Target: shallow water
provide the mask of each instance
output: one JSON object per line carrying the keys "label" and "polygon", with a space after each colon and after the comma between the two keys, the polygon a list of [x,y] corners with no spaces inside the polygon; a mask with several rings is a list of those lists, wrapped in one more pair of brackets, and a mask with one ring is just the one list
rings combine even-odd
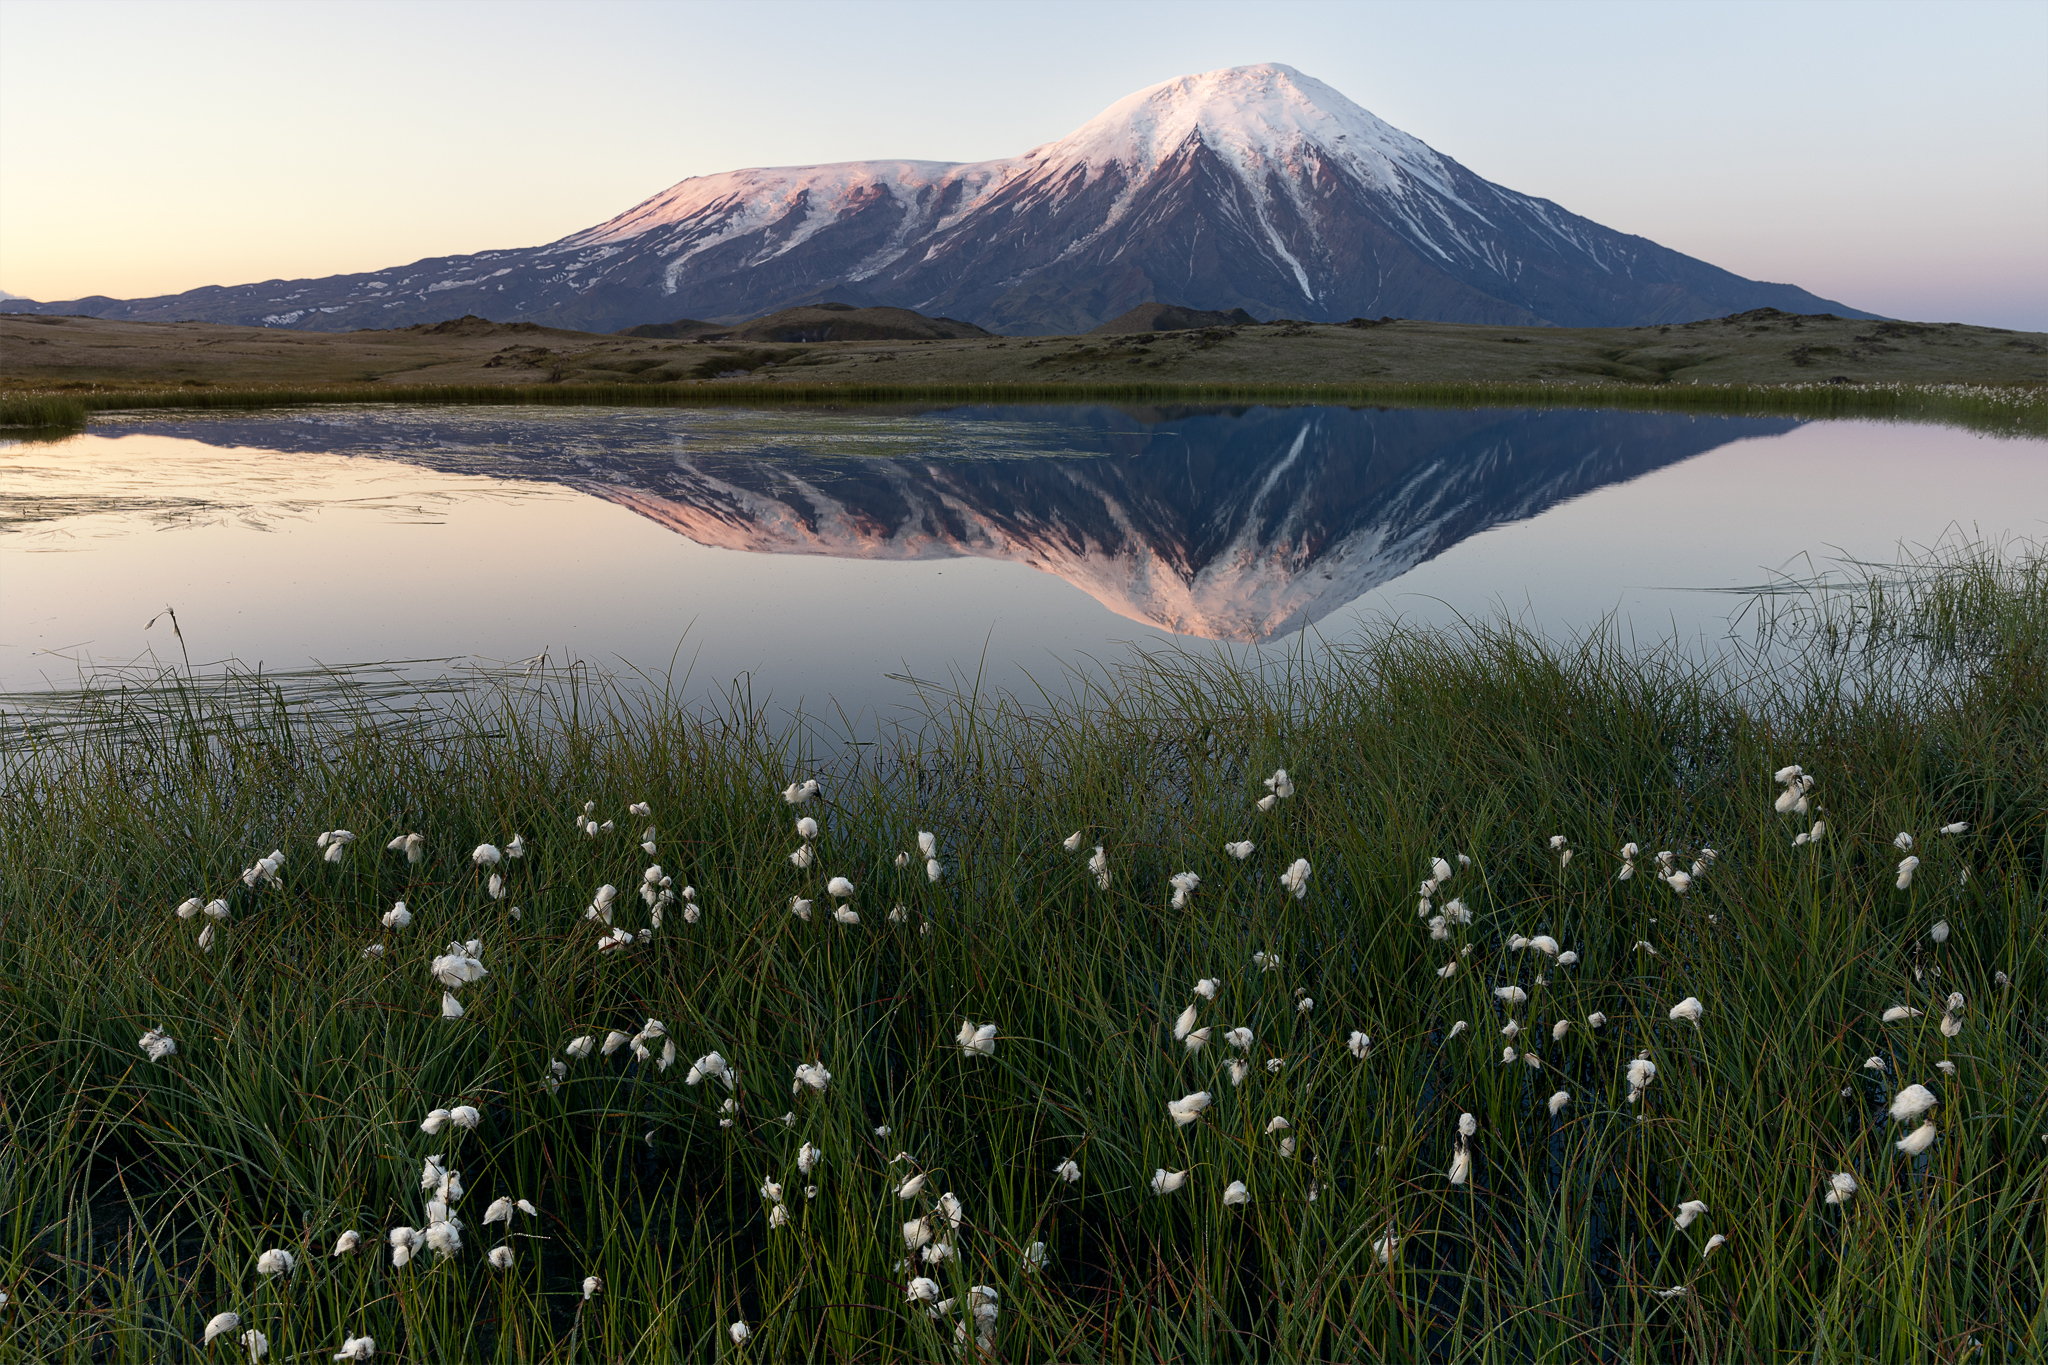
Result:
{"label": "shallow water", "polygon": [[1156,409],[1082,406],[831,412],[438,408],[119,418],[63,442],[0,448],[0,691],[71,685],[101,665],[183,659],[158,611],[174,606],[195,666],[231,658],[276,669],[398,658],[583,659],[683,676],[700,692],[741,681],[774,707],[873,715],[908,700],[898,674],[1018,690],[1064,686],[1061,667],[1120,657],[1129,643],[1278,650],[1340,639],[1387,613],[1430,624],[1505,611],[1555,635],[1584,630],[1611,613],[1640,638],[1720,639],[1743,598],[1713,591],[1821,569],[1834,557],[1891,559],[1902,543],[2048,532],[2048,444],[1925,426],[1560,410]]}

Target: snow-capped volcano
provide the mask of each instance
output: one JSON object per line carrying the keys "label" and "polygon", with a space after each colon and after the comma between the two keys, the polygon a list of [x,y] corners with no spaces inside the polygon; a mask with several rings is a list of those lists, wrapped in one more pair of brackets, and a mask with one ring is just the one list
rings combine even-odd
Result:
{"label": "snow-capped volcano", "polygon": [[428,322],[464,313],[600,331],[685,317],[736,320],[827,297],[949,315],[1008,333],[1078,332],[1151,300],[1320,321],[1382,315],[1519,325],[1632,325],[1686,321],[1759,307],[1868,316],[1789,286],[1752,281],[1486,181],[1317,80],[1282,64],[1259,64],[1176,78],[1125,97],[1070,135],[1012,158],[964,164],[904,160],[745,170],[687,179],[606,222],[543,247],[430,260],[372,274],[214,289],[136,302],[93,299],[31,308],[137,318],[194,318],[331,330]]}

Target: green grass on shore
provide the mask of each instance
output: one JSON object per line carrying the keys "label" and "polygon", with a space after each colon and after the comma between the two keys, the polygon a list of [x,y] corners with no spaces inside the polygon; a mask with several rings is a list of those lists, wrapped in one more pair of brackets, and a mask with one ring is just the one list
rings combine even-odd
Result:
{"label": "green grass on shore", "polygon": [[[2048,1041],[2039,1004],[2048,981],[2048,563],[2026,548],[1964,554],[1766,603],[1772,647],[1747,665],[1628,650],[1610,636],[1559,649],[1501,627],[1442,635],[1390,629],[1263,673],[1173,656],[1142,659],[1058,697],[937,701],[929,728],[820,763],[797,729],[572,676],[483,690],[439,726],[300,714],[260,686],[181,685],[100,695],[96,724],[4,739],[0,822],[0,1361],[225,1360],[253,1328],[278,1360],[322,1360],[367,1335],[381,1360],[2019,1360],[2048,1335]],[[394,1267],[386,1229],[425,1226],[456,1215],[461,1248]],[[434,959],[451,953],[486,967],[445,1014]],[[1776,769],[1798,763],[1814,778],[1806,812],[1779,813]],[[480,867],[471,850],[518,836],[526,856]],[[1924,1117],[1887,1112],[1915,1084],[1939,1101]],[[421,1131],[431,1112],[463,1106],[477,1125]],[[714,1050],[738,1070],[734,1086],[695,1074]],[[1167,1104],[1205,1091],[1212,1101],[1180,1126]],[[239,1315],[229,1342],[199,1343],[218,1313]],[[151,1062],[137,1040],[158,1028],[177,1051]],[[461,1198],[426,1173],[429,1157],[460,1173]],[[784,788],[816,774],[823,793],[793,806]],[[292,1274],[258,1273],[269,1249],[295,1257]],[[1912,1155],[1895,1144],[1931,1121],[1931,1145]],[[537,1208],[486,1223],[501,1197]],[[419,831],[421,862],[385,845]],[[1277,767],[1293,789],[1260,810]],[[357,835],[325,857],[316,834]]]}
{"label": "green grass on shore", "polygon": [[99,412],[147,409],[184,410],[288,408],[341,403],[596,406],[769,406],[780,404],[1095,402],[1136,403],[1316,403],[1451,407],[1521,406],[1630,408],[1735,415],[1780,415],[1934,421],[2002,434],[2048,435],[2048,390],[2038,386],[1945,384],[1753,384],[1502,383],[1486,382],[1287,385],[1092,384],[811,385],[780,382],[720,384],[350,385],[304,388],[287,387],[122,389],[52,392],[21,391],[0,399],[0,428],[77,429]]}

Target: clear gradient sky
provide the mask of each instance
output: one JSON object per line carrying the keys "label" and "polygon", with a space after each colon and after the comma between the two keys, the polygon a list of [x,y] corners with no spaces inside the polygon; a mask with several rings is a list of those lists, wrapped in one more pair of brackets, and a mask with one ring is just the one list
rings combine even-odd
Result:
{"label": "clear gradient sky", "polygon": [[1125,94],[1179,74],[1267,60],[1295,65],[1487,178],[1733,270],[1894,316],[2048,330],[2048,5],[2035,0],[1904,3],[1540,3],[1315,3],[1101,0],[710,3],[326,0],[0,0],[0,289],[39,299],[151,295],[210,285],[370,270],[436,255],[541,244],[598,222],[687,176],[744,167],[895,157],[966,161],[1009,155],[1062,136]]}

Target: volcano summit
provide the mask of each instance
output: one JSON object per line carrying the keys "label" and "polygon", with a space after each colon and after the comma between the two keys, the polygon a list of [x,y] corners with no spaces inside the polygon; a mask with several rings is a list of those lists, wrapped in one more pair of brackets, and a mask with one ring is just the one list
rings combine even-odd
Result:
{"label": "volcano summit", "polygon": [[151,320],[205,320],[331,331],[402,326],[468,314],[598,332],[689,317],[734,321],[825,299],[951,316],[1006,334],[1079,333],[1150,301],[1325,322],[1375,315],[1520,326],[1632,326],[1682,322],[1758,308],[1871,317],[1790,285],[1756,282],[1484,180],[1315,79],[1281,64],[1260,64],[1177,78],[1128,96],[1070,135],[1014,158],[966,164],[895,160],[736,171],[687,179],[609,221],[542,247],[431,259],[374,273],[199,290],[145,300],[5,301],[0,309]]}

